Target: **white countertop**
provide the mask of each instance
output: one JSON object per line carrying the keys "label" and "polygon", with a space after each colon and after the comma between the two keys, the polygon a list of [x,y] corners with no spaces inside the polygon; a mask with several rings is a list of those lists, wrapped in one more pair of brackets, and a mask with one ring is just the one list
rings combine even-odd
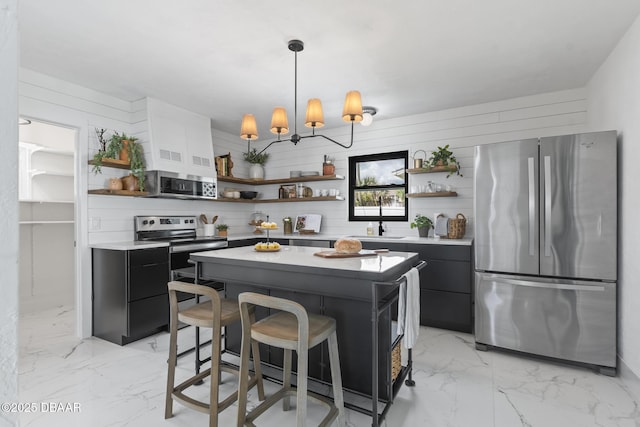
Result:
{"label": "white countertop", "polygon": [[229,265],[258,266],[280,269],[294,269],[298,271],[321,269],[337,270],[345,272],[362,273],[372,273],[376,274],[385,273],[412,259],[417,257],[417,253],[403,252],[390,252],[364,257],[342,258],[322,258],[313,254],[323,250],[322,248],[297,246],[283,246],[279,252],[258,252],[251,246],[199,252],[191,254],[192,259],[203,262],[222,262]]}
{"label": "white countertop", "polygon": [[[382,237],[372,236],[357,236],[360,241],[374,242],[420,244],[435,245],[446,245],[469,246],[473,243],[473,238],[453,239],[434,239],[433,237],[425,238],[414,236],[408,236],[396,238],[383,236]],[[90,245],[91,248],[114,250],[131,250],[164,247],[170,246],[167,242],[126,241],[125,241],[119,242],[111,242],[95,243]],[[319,240],[333,241],[345,236],[326,234],[304,235],[295,234],[289,235],[284,235],[281,231],[278,230],[270,232],[270,238],[276,239]],[[228,241],[233,241],[258,238],[266,241],[266,233],[261,235],[248,233],[241,235],[233,235],[228,237]]]}
{"label": "white countertop", "polygon": [[138,241],[125,241],[121,242],[113,242],[97,243],[89,245],[91,248],[113,250],[132,250],[165,247],[169,246],[169,242],[160,242]]}
{"label": "white countertop", "polygon": [[[427,238],[416,236],[359,236],[349,236],[347,237],[356,238],[360,241],[394,243],[394,242],[401,243],[439,245],[448,245],[469,246],[473,243],[473,238],[452,239],[436,239],[432,237]],[[270,231],[270,238],[277,239],[323,240],[336,240],[348,236],[343,235],[328,234],[300,235],[297,233],[286,235],[280,230]],[[256,238],[266,240],[266,234],[249,234],[239,235],[230,235],[227,240],[232,241]]]}

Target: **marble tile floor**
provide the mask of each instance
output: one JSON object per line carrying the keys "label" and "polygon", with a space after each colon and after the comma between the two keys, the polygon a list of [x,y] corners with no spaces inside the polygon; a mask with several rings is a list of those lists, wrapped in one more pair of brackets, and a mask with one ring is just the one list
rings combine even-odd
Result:
{"label": "marble tile floor", "polygon": [[[414,388],[402,387],[382,427],[412,426],[538,427],[601,426],[640,426],[640,405],[620,379],[602,376],[584,368],[567,366],[497,351],[479,352],[475,350],[472,335],[422,327],[418,344],[414,350]],[[95,338],[80,340],[73,336],[74,311],[60,306],[56,309],[21,317],[19,373],[21,403],[35,403],[38,409],[32,413],[22,413],[20,421],[22,427],[89,426],[95,427],[120,426],[208,426],[207,416],[174,403],[174,417],[164,421],[164,400],[168,334],[161,333],[123,347]],[[259,426],[295,426],[295,411],[283,412],[277,404],[257,420]],[[371,417],[347,409],[348,426],[371,426]],[[186,356],[179,360],[178,380],[188,377],[192,371],[193,357]],[[220,414],[219,423],[223,427],[235,425],[236,407],[232,406]],[[309,405],[309,425],[315,425],[324,415],[324,407]],[[79,412],[53,412],[49,403],[79,405]],[[193,344],[193,331],[186,329],[180,332],[181,349]],[[227,381],[221,391],[221,396],[235,387],[235,379],[224,377]],[[206,396],[207,387],[197,387],[193,397]],[[253,389],[250,394],[251,406],[258,402]],[[267,395],[278,387],[267,382]]]}

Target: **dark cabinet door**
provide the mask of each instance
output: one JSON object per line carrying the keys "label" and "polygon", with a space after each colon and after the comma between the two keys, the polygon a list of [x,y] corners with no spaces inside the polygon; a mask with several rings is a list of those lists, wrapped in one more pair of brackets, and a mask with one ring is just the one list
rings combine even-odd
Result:
{"label": "dark cabinet door", "polygon": [[469,262],[431,259],[425,267],[421,270],[420,279],[420,285],[421,289],[439,290],[451,292],[471,293],[471,266]]}
{"label": "dark cabinet door", "polygon": [[471,299],[470,294],[437,291],[421,289],[420,294],[420,324],[446,329],[472,333],[471,310]]}
{"label": "dark cabinet door", "polygon": [[167,286],[170,276],[169,263],[162,264],[153,264],[140,267],[130,266],[129,271],[128,301],[132,301],[168,293]]}
{"label": "dark cabinet door", "polygon": [[130,342],[148,335],[150,331],[154,331],[168,324],[169,316],[169,308],[168,293],[135,301],[129,303],[129,318],[126,342]]}

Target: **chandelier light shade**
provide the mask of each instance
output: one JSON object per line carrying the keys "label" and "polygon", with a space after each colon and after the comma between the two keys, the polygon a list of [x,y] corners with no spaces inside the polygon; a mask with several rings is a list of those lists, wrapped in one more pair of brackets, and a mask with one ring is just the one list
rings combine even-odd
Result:
{"label": "chandelier light shade", "polygon": [[254,140],[258,138],[257,126],[255,118],[253,114],[245,114],[242,120],[240,136],[242,139],[249,140]]}
{"label": "chandelier light shade", "polygon": [[275,107],[272,114],[271,128],[271,132],[278,135],[285,134],[289,132],[288,122],[286,110],[284,107]]}
{"label": "chandelier light shade", "polygon": [[306,127],[314,128],[318,128],[324,126],[324,120],[322,106],[320,99],[314,98],[309,100],[307,106],[305,122]]}
{"label": "chandelier light shade", "polygon": [[363,115],[362,107],[361,96],[359,91],[351,91],[347,93],[344,105],[342,116],[344,121],[351,122],[358,122],[362,121],[362,113]]}
{"label": "chandelier light shade", "polygon": [[[295,60],[294,65],[294,131],[289,139],[284,140],[279,137],[288,133],[289,129],[286,111],[284,107],[276,107],[273,111],[270,131],[277,135],[277,140],[271,142],[257,154],[262,153],[274,143],[290,141],[295,145],[303,138],[321,137],[345,148],[350,148],[353,144],[353,123],[363,121],[363,110],[360,92],[356,91],[347,92],[342,116],[344,120],[351,123],[351,138],[348,144],[341,143],[327,136],[315,133],[315,129],[325,125],[321,101],[315,98],[308,101],[304,125],[312,129],[312,135],[298,135],[297,130],[297,54],[304,50],[304,43],[299,40],[289,40],[288,49],[293,52]],[[240,137],[248,141],[247,153],[250,151],[250,141],[258,138],[256,121],[253,115],[245,114],[242,121]]]}

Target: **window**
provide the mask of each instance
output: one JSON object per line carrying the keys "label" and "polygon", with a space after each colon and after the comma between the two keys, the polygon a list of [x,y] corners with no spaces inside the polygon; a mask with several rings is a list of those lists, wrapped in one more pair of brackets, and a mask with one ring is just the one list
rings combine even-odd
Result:
{"label": "window", "polygon": [[408,151],[349,157],[349,180],[350,202],[349,221],[408,221],[407,200],[405,196],[407,189],[407,177],[406,170],[408,166]]}

